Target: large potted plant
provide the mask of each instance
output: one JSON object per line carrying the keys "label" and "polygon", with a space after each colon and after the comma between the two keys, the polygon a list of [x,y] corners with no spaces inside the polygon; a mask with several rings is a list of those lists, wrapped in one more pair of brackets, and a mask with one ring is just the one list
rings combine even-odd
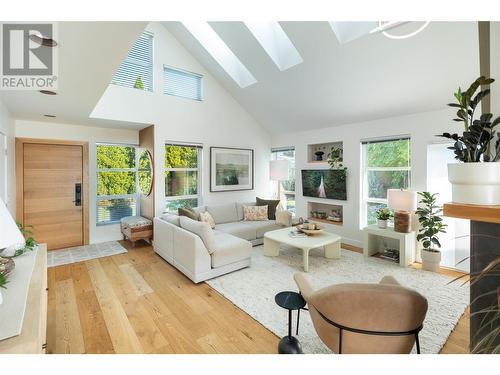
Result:
{"label": "large potted plant", "polygon": [[416,239],[421,242],[423,248],[421,252],[422,264],[422,268],[429,271],[438,272],[441,259],[441,253],[439,249],[441,245],[438,238],[438,233],[446,233],[445,229],[447,225],[443,223],[442,218],[440,215],[442,212],[442,208],[436,204],[437,197],[437,193],[432,194],[428,192],[418,192],[418,194],[421,198],[419,202],[421,205],[416,212],[419,218],[420,229]]}
{"label": "large potted plant", "polygon": [[448,164],[448,178],[452,185],[452,200],[458,203],[482,205],[500,205],[500,152],[500,134],[496,133],[494,129],[500,122],[500,117],[493,119],[492,113],[483,113],[476,119],[476,112],[481,101],[491,93],[489,89],[481,90],[477,92],[480,87],[490,85],[495,80],[481,76],[463,93],[460,88],[454,95],[457,101],[448,105],[458,109],[454,121],[462,123],[464,130],[461,135],[454,133],[444,133],[439,136],[454,140],[454,145],[449,148],[455,152],[455,158],[462,163]]}

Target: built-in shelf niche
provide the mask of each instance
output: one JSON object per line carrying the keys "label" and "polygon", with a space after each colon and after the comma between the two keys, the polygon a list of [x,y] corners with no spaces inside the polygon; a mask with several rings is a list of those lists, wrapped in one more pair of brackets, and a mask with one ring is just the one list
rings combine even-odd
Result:
{"label": "built-in shelf niche", "polygon": [[343,225],[343,206],[339,205],[324,203],[312,202],[308,202],[308,219],[314,221],[335,225]]}
{"label": "built-in shelf niche", "polygon": [[[343,144],[342,140],[337,142],[333,142],[313,144],[308,144],[308,163],[326,163],[327,161],[328,155],[333,147],[343,150]],[[322,160],[317,160],[316,152],[323,152]]]}

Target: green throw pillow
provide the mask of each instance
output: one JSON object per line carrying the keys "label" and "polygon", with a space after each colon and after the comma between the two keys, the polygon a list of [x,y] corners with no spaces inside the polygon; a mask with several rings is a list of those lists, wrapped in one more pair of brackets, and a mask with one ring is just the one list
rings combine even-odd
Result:
{"label": "green throw pillow", "polygon": [[178,215],[181,216],[185,216],[193,220],[199,221],[199,213],[195,212],[193,209],[189,208],[178,208]]}
{"label": "green throw pillow", "polygon": [[276,219],[275,215],[277,206],[279,205],[280,201],[281,200],[265,200],[257,197],[256,200],[256,205],[259,206],[268,206],[268,219],[270,220],[274,220]]}

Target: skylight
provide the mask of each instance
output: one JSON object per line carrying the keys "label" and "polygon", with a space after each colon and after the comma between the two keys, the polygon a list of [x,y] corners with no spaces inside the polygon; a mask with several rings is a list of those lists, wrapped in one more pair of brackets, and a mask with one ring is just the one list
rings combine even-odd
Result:
{"label": "skylight", "polygon": [[303,59],[278,22],[245,22],[245,24],[266,52],[271,58],[279,69],[283,71],[303,62]]}
{"label": "skylight", "polygon": [[244,88],[257,82],[255,78],[207,22],[200,22],[190,21],[188,22],[183,22],[183,24],[186,28],[198,41],[207,51],[232,78],[240,87]]}

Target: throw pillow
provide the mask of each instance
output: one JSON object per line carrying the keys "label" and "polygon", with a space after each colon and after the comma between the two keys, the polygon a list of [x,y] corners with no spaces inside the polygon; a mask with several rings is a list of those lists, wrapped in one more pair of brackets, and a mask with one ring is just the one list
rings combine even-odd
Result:
{"label": "throw pillow", "polygon": [[215,227],[215,222],[212,216],[209,212],[202,212],[198,215],[200,215],[200,221],[208,223],[211,227],[213,230]]}
{"label": "throw pillow", "polygon": [[178,215],[180,216],[184,216],[188,217],[193,220],[199,221],[199,213],[195,212],[193,209],[189,208],[178,208]]}
{"label": "throw pillow", "polygon": [[256,205],[258,206],[262,206],[267,205],[268,207],[268,219],[271,220],[275,220],[275,215],[278,204],[279,206],[280,200],[265,200],[257,197],[256,200]]}
{"label": "throw pillow", "polygon": [[215,252],[217,247],[215,236],[213,231],[208,223],[196,221],[189,218],[185,216],[180,216],[180,224],[182,228],[199,236],[207,249],[208,253],[211,254]]}
{"label": "throw pillow", "polygon": [[243,206],[244,216],[244,220],[247,221],[263,221],[268,220],[268,206]]}
{"label": "throw pillow", "polygon": [[280,211],[276,211],[276,224],[284,226],[291,226],[292,219],[292,215],[291,212],[282,210]]}

